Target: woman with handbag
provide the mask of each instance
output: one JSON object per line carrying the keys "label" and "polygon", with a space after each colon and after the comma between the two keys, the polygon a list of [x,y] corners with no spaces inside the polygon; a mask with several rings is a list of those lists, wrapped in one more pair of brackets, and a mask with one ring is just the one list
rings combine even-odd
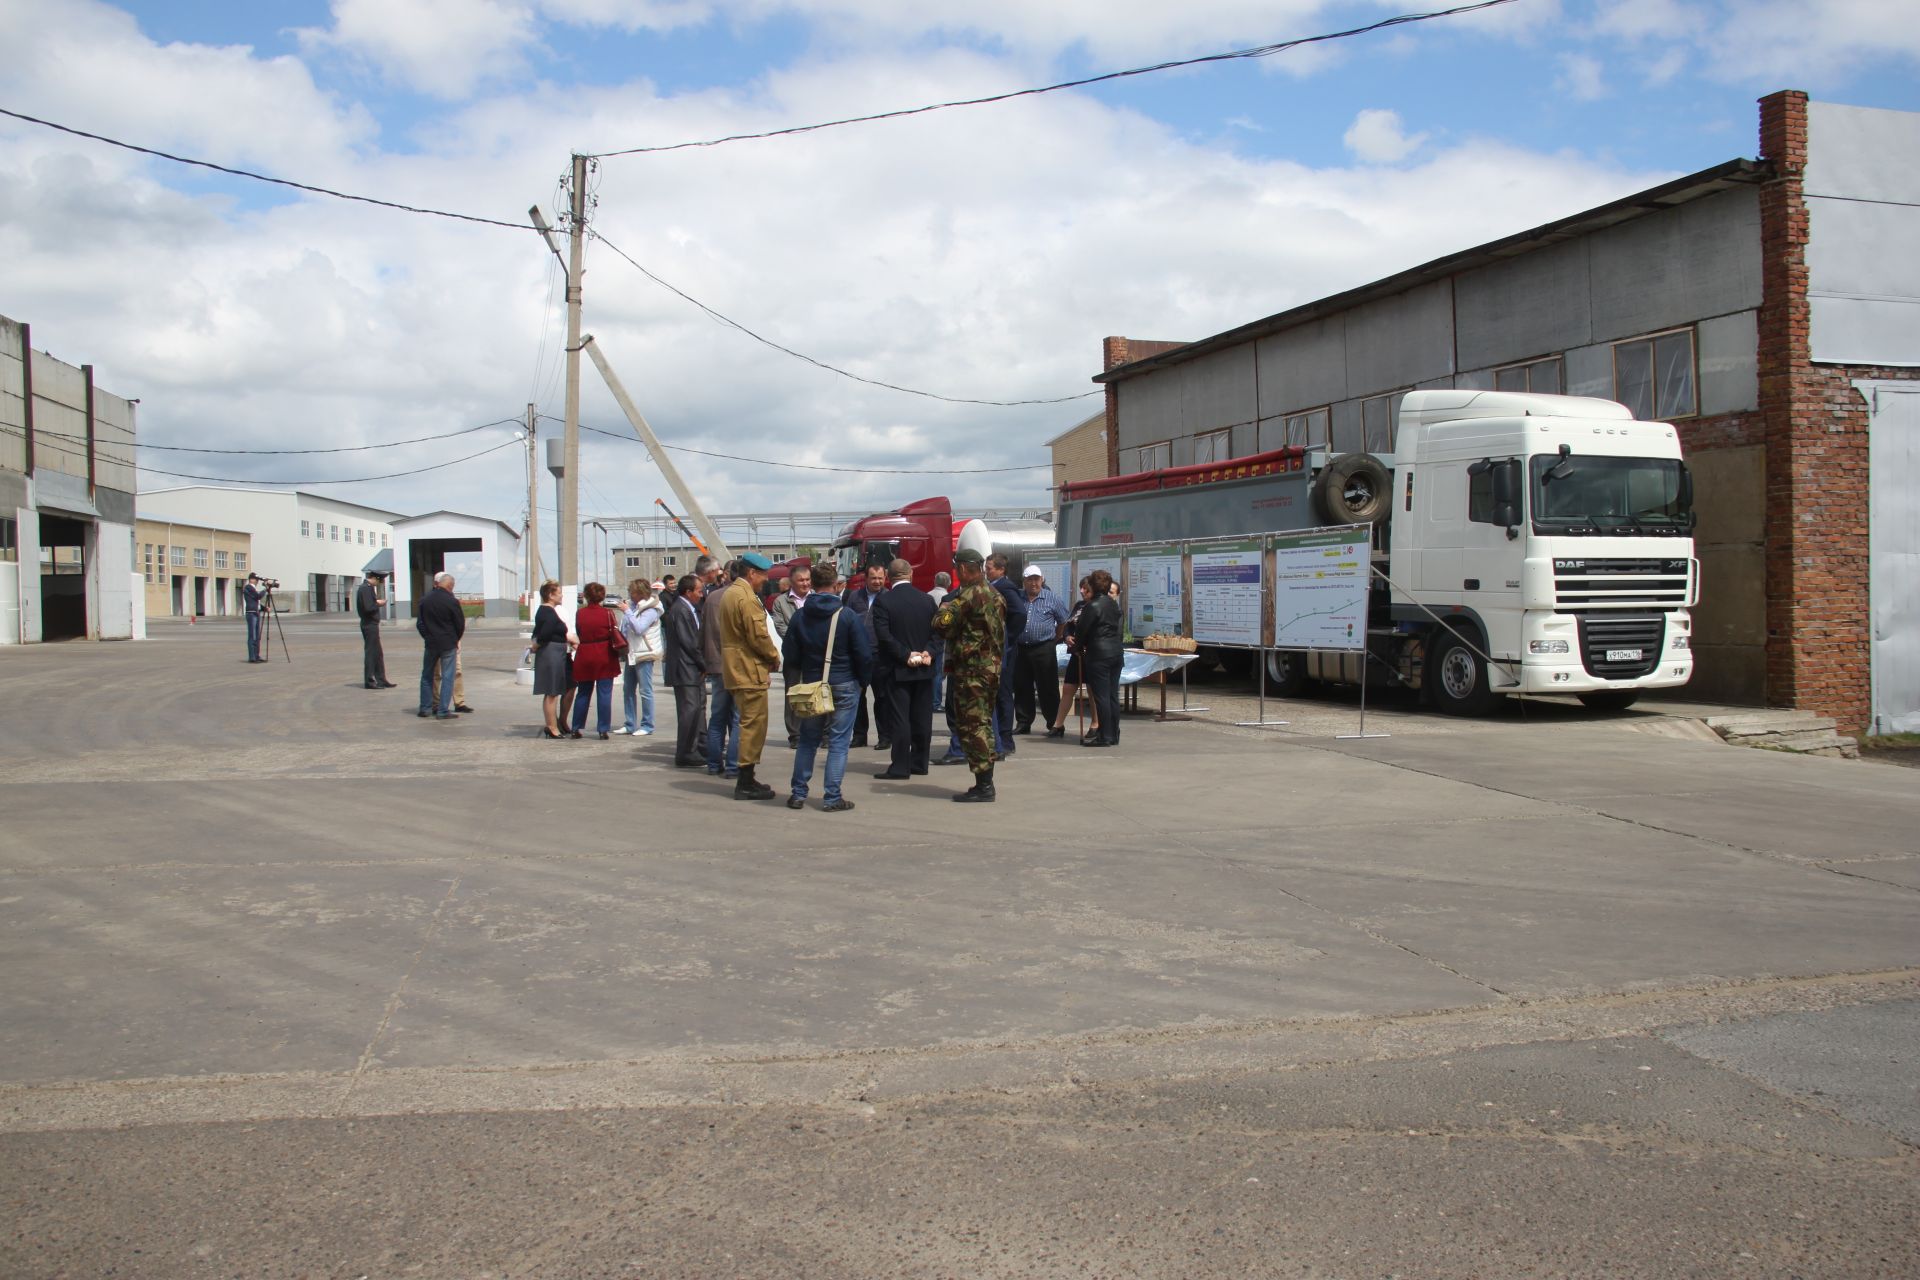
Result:
{"label": "woman with handbag", "polygon": [[[824,737],[827,747],[822,811],[829,812],[850,811],[855,805],[842,797],[841,786],[862,688],[870,680],[873,652],[867,632],[857,616],[848,618],[846,627],[839,626],[845,607],[835,588],[837,573],[832,563],[824,560],[812,568],[813,591],[790,619],[782,648],[784,677],[789,701],[796,708],[799,730],[787,808],[803,809],[818,750]],[[824,714],[809,714],[823,703],[829,705]]]}
{"label": "woman with handbag", "polygon": [[532,640],[535,647],[534,671],[534,694],[543,697],[544,727],[543,736],[549,739],[558,739],[570,736],[562,724],[569,708],[562,705],[562,699],[570,699],[572,684],[569,656],[570,645],[577,639],[558,615],[556,606],[561,594],[560,583],[549,580],[539,588],[540,605],[534,614]]}
{"label": "woman with handbag", "polygon": [[653,681],[655,666],[661,654],[661,628],[662,610],[651,585],[646,579],[638,578],[629,583],[629,598],[621,617],[621,632],[629,640],[623,687],[625,726],[612,732],[644,737],[654,732],[654,704]]}
{"label": "woman with handbag", "polygon": [[610,737],[612,684],[624,660],[626,643],[616,623],[614,611],[605,607],[606,589],[601,583],[591,582],[583,588],[582,604],[576,614],[575,629],[578,639],[574,654],[572,674],[575,692],[570,738],[580,739],[587,716],[590,693],[597,704],[597,733],[603,741]]}

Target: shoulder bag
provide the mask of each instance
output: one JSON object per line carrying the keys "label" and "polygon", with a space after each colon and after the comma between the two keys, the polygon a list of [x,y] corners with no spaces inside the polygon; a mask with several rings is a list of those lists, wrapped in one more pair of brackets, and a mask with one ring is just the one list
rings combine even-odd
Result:
{"label": "shoulder bag", "polygon": [[817,681],[794,684],[787,689],[786,702],[797,718],[816,718],[833,714],[835,709],[832,690],[827,678],[830,674],[834,652],[839,616],[846,610],[844,606],[834,612],[830,624],[822,671],[822,678]]}
{"label": "shoulder bag", "polygon": [[610,631],[608,632],[607,643],[610,656],[617,662],[624,661],[630,646],[622,629],[622,619],[616,611],[608,609]]}

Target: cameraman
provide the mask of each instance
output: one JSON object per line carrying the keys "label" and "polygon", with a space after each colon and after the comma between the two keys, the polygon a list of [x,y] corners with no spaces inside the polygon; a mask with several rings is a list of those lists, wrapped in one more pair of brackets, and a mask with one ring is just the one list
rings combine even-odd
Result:
{"label": "cameraman", "polygon": [[265,661],[260,652],[262,620],[262,592],[260,588],[261,579],[257,573],[250,573],[243,590],[247,635],[248,663],[261,663]]}

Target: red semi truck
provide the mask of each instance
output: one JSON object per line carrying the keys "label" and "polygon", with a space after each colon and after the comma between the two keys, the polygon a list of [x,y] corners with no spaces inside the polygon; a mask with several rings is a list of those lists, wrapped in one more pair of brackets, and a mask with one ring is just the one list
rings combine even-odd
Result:
{"label": "red semi truck", "polygon": [[980,519],[955,519],[949,499],[943,496],[919,500],[894,511],[865,516],[843,527],[833,544],[832,557],[843,576],[864,570],[870,564],[901,558],[913,566],[912,583],[923,590],[932,590],[936,572],[952,573],[954,553],[965,546],[985,554],[1004,553],[1010,558],[1009,572],[1018,580],[1030,550],[1052,548],[1056,537],[1050,521],[1034,518],[988,522]]}

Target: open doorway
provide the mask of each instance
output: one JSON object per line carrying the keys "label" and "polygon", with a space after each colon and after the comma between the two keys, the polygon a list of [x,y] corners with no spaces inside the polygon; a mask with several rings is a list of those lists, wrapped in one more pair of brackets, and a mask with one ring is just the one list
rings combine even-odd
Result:
{"label": "open doorway", "polygon": [[87,601],[87,553],[89,521],[43,513],[39,517],[40,566],[42,611],[41,628],[43,640],[50,641],[83,638],[88,634]]}
{"label": "open doorway", "polygon": [[409,540],[409,577],[411,612],[416,618],[419,613],[420,603],[431,587],[434,576],[445,570],[449,554],[480,553],[484,549],[480,537],[447,537]]}

